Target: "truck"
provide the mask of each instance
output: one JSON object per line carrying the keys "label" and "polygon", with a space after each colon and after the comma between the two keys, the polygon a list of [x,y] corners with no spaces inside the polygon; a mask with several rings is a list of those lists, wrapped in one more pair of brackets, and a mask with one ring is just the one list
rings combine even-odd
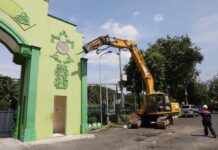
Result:
{"label": "truck", "polygon": [[83,46],[83,49],[85,53],[89,53],[90,52],[96,50],[97,54],[106,49],[106,48],[99,49],[104,46],[116,48],[125,50],[128,49],[132,55],[133,59],[137,66],[141,74],[142,79],[146,86],[146,93],[144,102],[136,112],[129,116],[129,120],[128,127],[131,128],[138,128],[141,126],[145,126],[151,124],[156,124],[157,128],[161,128],[165,129],[168,125],[173,123],[174,116],[179,115],[180,111],[179,103],[170,101],[168,96],[165,93],[156,91],[154,89],[154,81],[153,77],[145,63],[143,58],[141,54],[138,50],[137,45],[134,41],[122,39],[117,38],[106,35],[107,36],[101,36],[89,42]]}
{"label": "truck", "polygon": [[192,117],[199,116],[199,111],[200,111],[198,107],[197,109],[197,106],[189,104],[185,104],[181,106],[181,116],[184,117]]}

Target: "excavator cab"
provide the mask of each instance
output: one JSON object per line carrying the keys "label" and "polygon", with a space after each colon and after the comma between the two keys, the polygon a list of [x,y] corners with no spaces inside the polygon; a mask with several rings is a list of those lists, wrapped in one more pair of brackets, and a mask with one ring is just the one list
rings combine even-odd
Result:
{"label": "excavator cab", "polygon": [[171,109],[170,102],[168,96],[167,97],[164,93],[160,92],[155,92],[157,93],[151,94],[146,95],[146,103],[145,101],[147,108],[146,110],[148,111],[145,113],[154,113],[165,112],[169,112]]}
{"label": "excavator cab", "polygon": [[160,115],[164,113],[170,112],[171,110],[171,103],[168,96],[166,95],[164,94],[166,93],[160,92],[156,92],[154,93],[145,95],[145,98],[144,103],[141,107],[137,112],[138,115],[153,114]]}

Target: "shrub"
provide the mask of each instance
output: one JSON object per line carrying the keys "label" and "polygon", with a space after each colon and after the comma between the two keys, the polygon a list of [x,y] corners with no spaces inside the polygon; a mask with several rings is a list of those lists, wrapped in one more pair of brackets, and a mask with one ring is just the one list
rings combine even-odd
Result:
{"label": "shrub", "polygon": [[0,102],[0,110],[8,110],[10,107],[10,102],[9,102],[2,100]]}
{"label": "shrub", "polygon": [[91,117],[88,117],[88,123],[96,123],[97,121],[97,117],[93,116],[89,116]]}

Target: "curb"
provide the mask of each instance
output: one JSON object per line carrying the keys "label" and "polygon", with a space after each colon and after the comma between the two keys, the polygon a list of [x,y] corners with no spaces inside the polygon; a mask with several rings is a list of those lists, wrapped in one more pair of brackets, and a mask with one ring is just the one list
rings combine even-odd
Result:
{"label": "curb", "polygon": [[60,142],[71,141],[82,139],[94,139],[96,136],[93,134],[87,134],[83,135],[75,135],[69,136],[55,137],[46,139],[36,140],[38,141],[25,142],[25,144],[32,145],[48,144],[56,143]]}

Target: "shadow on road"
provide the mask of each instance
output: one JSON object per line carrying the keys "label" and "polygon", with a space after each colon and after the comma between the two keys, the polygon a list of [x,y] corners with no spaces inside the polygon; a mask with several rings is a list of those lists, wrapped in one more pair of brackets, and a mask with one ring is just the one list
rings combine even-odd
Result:
{"label": "shadow on road", "polygon": [[195,136],[202,137],[214,138],[215,137],[207,136],[206,136],[202,134],[191,134],[191,136]]}
{"label": "shadow on road", "polygon": [[198,136],[205,137],[205,135],[201,134],[191,134],[191,136]]}

